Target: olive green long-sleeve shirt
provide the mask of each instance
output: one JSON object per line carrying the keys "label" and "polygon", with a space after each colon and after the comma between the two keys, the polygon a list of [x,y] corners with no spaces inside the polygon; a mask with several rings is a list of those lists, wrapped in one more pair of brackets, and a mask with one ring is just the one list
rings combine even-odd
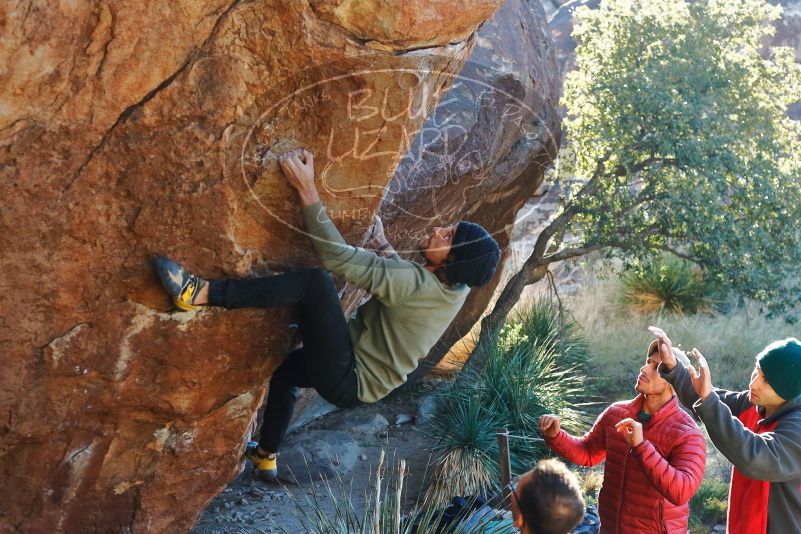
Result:
{"label": "olive green long-sleeve shirt", "polygon": [[323,204],[318,203],[302,208],[306,227],[325,268],[371,294],[373,298],[358,308],[356,316],[348,324],[354,350],[359,400],[369,403],[377,401],[405,382],[408,374],[417,367],[419,360],[426,356],[457,314],[469,292],[469,287],[463,284],[450,286],[440,281],[434,274],[418,263],[402,259],[396,254],[386,258],[365,249],[348,245],[326,213]]}

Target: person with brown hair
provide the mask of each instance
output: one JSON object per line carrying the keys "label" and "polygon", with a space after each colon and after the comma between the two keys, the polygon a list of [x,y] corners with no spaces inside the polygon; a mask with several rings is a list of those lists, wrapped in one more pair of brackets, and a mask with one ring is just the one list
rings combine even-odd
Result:
{"label": "person with brown hair", "polygon": [[547,459],[539,462],[535,468],[521,476],[516,485],[512,485],[512,509],[515,527],[520,529],[521,534],[568,534],[579,524],[584,516],[585,504],[576,476],[561,462],[555,459]]}

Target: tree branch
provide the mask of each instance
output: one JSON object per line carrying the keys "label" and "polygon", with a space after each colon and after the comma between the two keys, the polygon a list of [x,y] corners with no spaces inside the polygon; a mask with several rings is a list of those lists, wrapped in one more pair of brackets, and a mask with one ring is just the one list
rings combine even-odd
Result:
{"label": "tree branch", "polygon": [[[581,212],[576,202],[596,192],[605,174],[605,164],[609,156],[608,154],[599,160],[593,175],[561,213],[543,229],[536,241],[533,249],[520,271],[512,277],[502,291],[491,312],[481,321],[481,333],[475,349],[466,363],[465,368],[479,369],[483,364],[481,355],[483,346],[492,341],[494,334],[502,328],[509,313],[518,301],[524,288],[539,281],[548,274],[548,265],[554,262],[584,255],[603,248],[612,247],[627,248],[631,245],[624,240],[614,240],[609,242],[588,244],[582,247],[569,248],[546,255],[551,240],[556,233],[565,227],[575,214]],[[659,233],[660,227],[655,225],[632,237],[641,239]],[[643,168],[648,165],[665,158],[649,158],[637,166]],[[648,197],[642,197],[625,209],[629,210],[648,200]]]}
{"label": "tree branch", "polygon": [[656,248],[663,250],[672,254],[678,257],[697,264],[701,264],[701,260],[698,258],[679,251],[673,248],[666,245],[660,245]]}
{"label": "tree branch", "polygon": [[636,174],[642,171],[647,167],[656,163],[661,163],[676,167],[680,166],[679,165],[678,160],[674,158],[656,157],[652,156],[635,165],[631,169],[627,169],[627,174]]}
{"label": "tree branch", "polygon": [[523,270],[533,262],[531,258],[541,258],[545,253],[547,249],[548,243],[555,233],[568,223],[577,212],[578,208],[576,201],[592,194],[598,187],[605,168],[605,164],[609,156],[608,153],[599,160],[593,175],[571,201],[569,205],[564,208],[563,212],[552,221],[543,230],[538,237],[531,254],[524,265]]}
{"label": "tree branch", "polygon": [[549,269],[547,269],[546,272],[547,277],[553,293],[557,301],[559,309],[560,315],[564,314],[564,307],[558,292],[553,272]]}
{"label": "tree branch", "polygon": [[600,249],[608,247],[609,245],[605,243],[599,243],[582,247],[577,247],[561,250],[555,253],[542,257],[537,266],[546,266],[552,263],[580,256],[582,256]]}

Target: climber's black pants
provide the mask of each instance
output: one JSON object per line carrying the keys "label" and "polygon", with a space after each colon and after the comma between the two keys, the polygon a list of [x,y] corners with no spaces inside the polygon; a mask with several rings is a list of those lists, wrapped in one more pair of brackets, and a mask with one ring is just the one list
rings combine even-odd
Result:
{"label": "climber's black pants", "polygon": [[272,376],[260,436],[260,447],[269,452],[277,452],[284,438],[294,410],[299,388],[314,388],[326,401],[343,408],[358,405],[354,355],[349,333],[335,286],[329,274],[322,269],[304,269],[267,277],[210,281],[208,304],[232,309],[250,307],[270,308],[296,305],[300,313],[299,324],[303,347],[293,351]]}

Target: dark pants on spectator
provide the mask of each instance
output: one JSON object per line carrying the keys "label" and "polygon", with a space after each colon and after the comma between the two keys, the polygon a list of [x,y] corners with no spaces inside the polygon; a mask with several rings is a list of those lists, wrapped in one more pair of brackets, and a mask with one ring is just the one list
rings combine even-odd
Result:
{"label": "dark pants on spectator", "polygon": [[286,434],[298,395],[298,388],[313,388],[327,401],[341,408],[351,407],[358,404],[354,356],[350,336],[335,286],[329,274],[321,269],[304,269],[267,277],[210,281],[208,304],[232,309],[249,307],[268,308],[297,305],[300,314],[299,325],[304,347],[292,351],[272,376],[262,425],[259,446],[269,452],[277,452]]}

